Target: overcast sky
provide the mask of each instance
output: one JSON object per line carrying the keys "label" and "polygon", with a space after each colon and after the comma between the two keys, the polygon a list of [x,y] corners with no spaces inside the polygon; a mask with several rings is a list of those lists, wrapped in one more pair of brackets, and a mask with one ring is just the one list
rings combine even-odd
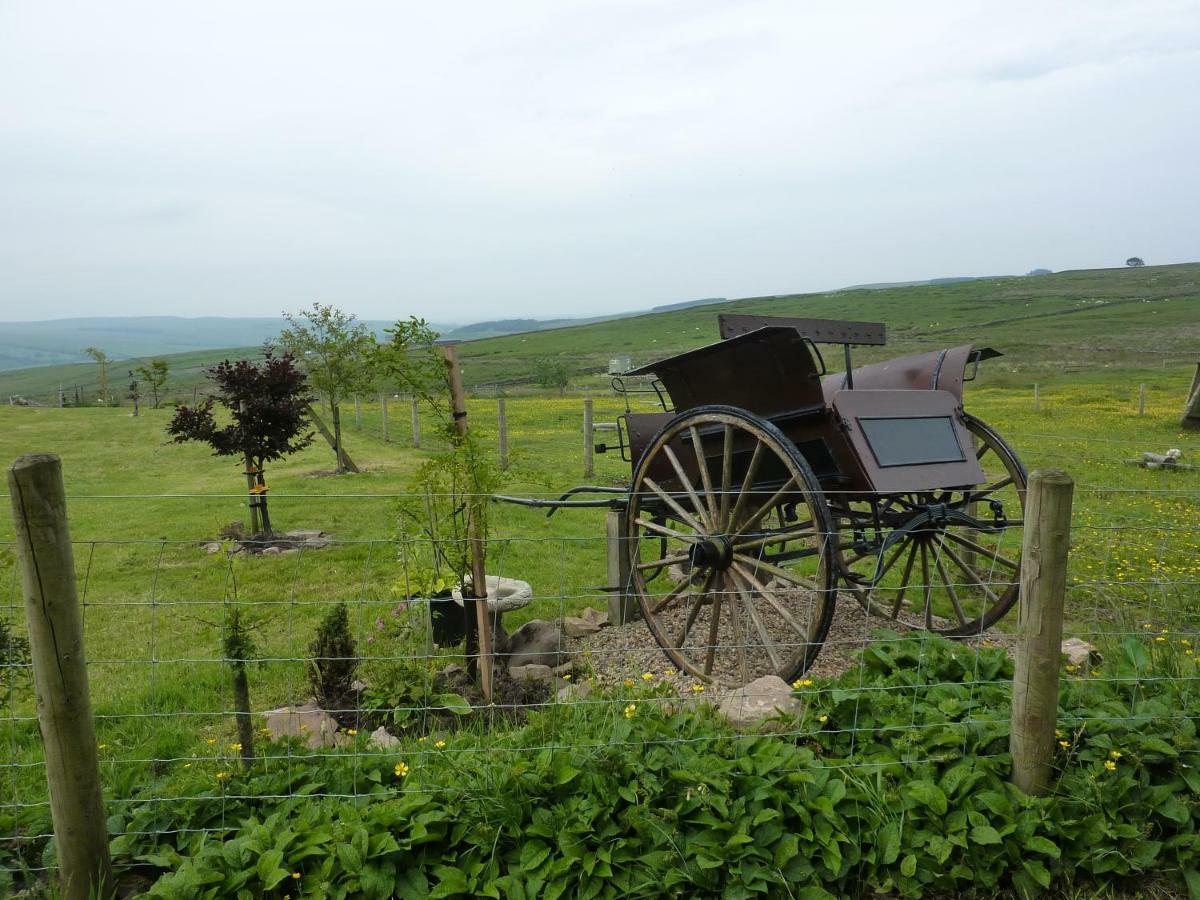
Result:
{"label": "overcast sky", "polygon": [[440,322],[521,316],[583,315],[707,297],[786,293],[874,281],[1118,265],[1135,253],[1152,264],[1200,259],[1200,5],[1195,2],[716,2],[296,2],[0,2],[0,320],[124,314],[272,315],[321,300],[372,319],[422,314]]}

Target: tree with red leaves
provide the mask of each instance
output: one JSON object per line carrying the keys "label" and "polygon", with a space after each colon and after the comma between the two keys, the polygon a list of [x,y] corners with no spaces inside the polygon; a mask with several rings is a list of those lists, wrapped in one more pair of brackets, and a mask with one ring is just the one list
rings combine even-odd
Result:
{"label": "tree with red leaves", "polygon": [[309,396],[307,380],[289,353],[276,357],[269,348],[264,348],[264,361],[260,365],[250,360],[224,361],[205,372],[217,388],[219,402],[229,411],[232,423],[218,428],[213,411],[213,398],[208,398],[194,407],[179,406],[166,430],[175,443],[198,441],[210,444],[215,456],[241,456],[245,463],[251,515],[251,531],[257,533],[261,516],[261,531],[269,536],[272,532],[267,506],[264,465],[309,446],[314,436],[307,431]]}

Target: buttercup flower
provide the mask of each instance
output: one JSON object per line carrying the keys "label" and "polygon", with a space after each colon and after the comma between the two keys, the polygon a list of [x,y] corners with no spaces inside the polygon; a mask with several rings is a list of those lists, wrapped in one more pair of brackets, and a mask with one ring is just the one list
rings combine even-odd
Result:
{"label": "buttercup flower", "polygon": [[822,714],[818,719],[819,722],[823,724],[827,722],[829,717],[825,714]]}
{"label": "buttercup flower", "polygon": [[691,686],[691,690],[695,693],[699,693],[704,692],[705,688],[703,684],[695,683]]}
{"label": "buttercup flower", "polygon": [[1117,767],[1116,763],[1111,760],[1105,760],[1104,765],[1105,769],[1109,771],[1115,771]]}
{"label": "buttercup flower", "polygon": [[446,746],[446,742],[440,739],[435,742],[434,746],[438,749],[442,749]]}
{"label": "buttercup flower", "polygon": [[403,762],[397,762],[394,768],[394,772],[397,777],[402,778],[406,777],[410,770],[409,766]]}
{"label": "buttercup flower", "polygon": [[238,742],[234,742],[229,745],[229,749],[235,752],[240,752],[242,748],[242,744]]}
{"label": "buttercup flower", "polygon": [[629,703],[625,708],[623,712],[624,716],[628,719],[632,719],[636,714],[637,705],[633,703]]}
{"label": "buttercup flower", "polygon": [[649,672],[644,672],[641,677],[645,681],[650,681],[654,679],[653,673]]}
{"label": "buttercup flower", "polygon": [[230,776],[229,773],[225,771],[220,772],[216,773],[215,777],[219,782],[223,782],[228,780]]}

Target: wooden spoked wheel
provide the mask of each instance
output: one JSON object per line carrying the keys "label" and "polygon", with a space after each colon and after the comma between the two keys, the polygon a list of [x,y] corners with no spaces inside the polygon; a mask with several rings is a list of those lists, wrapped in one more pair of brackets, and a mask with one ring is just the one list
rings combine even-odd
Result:
{"label": "wooden spoked wheel", "polygon": [[[991,428],[969,415],[965,422],[987,480],[974,488],[880,497],[874,510],[866,502],[841,505],[834,511],[840,533],[839,564],[848,575],[847,588],[867,611],[901,625],[932,631],[954,638],[981,634],[1002,618],[1017,601],[1027,476],[1017,455]],[[919,523],[909,531],[905,526],[921,511],[940,506],[988,523],[987,529],[974,528],[952,519]]]}
{"label": "wooden spoked wheel", "polygon": [[675,665],[702,679],[734,686],[771,673],[790,681],[811,665],[828,631],[835,601],[836,579],[833,524],[816,478],[793,444],[772,424],[731,406],[701,406],[678,415],[650,441],[636,466],[630,492],[628,520],[631,584],[649,629]]}

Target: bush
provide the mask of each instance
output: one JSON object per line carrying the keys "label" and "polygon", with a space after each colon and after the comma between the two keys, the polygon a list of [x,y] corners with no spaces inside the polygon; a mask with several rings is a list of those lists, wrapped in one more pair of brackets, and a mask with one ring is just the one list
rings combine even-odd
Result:
{"label": "bush", "polygon": [[355,644],[350,631],[347,605],[342,601],[326,614],[320,623],[315,637],[309,648],[311,658],[308,663],[309,678],[315,697],[321,708],[337,717],[338,711],[350,710],[353,694],[352,686],[358,662],[355,652]]}

